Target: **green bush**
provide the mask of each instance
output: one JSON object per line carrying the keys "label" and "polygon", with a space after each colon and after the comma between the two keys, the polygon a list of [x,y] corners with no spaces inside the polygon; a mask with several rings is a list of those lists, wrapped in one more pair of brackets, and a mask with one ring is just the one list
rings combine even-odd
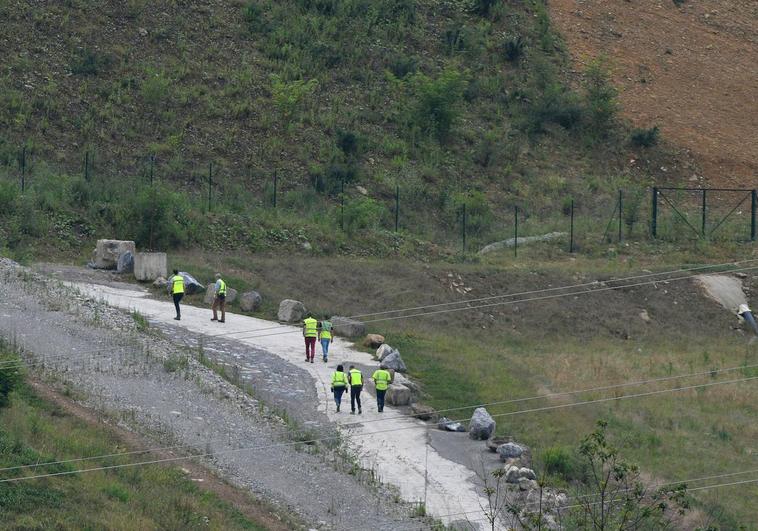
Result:
{"label": "green bush", "polygon": [[249,2],[243,9],[243,17],[247,26],[248,31],[253,34],[258,33],[265,33],[269,31],[269,23],[265,16],[263,9],[255,2]]}
{"label": "green bush", "polygon": [[379,226],[386,213],[385,207],[373,199],[364,197],[358,198],[345,199],[344,214],[344,226],[346,231],[351,234],[360,230],[375,229]]}
{"label": "green bush", "polygon": [[433,134],[440,140],[446,139],[460,112],[459,105],[468,82],[462,73],[449,67],[436,78],[430,78],[423,74],[419,73],[412,78],[416,99],[414,103],[413,116],[413,125],[424,132]]}
{"label": "green bush", "polygon": [[472,0],[471,11],[483,17],[488,17],[492,12],[494,7],[498,4],[500,0]]}
{"label": "green bush", "polygon": [[418,68],[418,58],[414,56],[396,55],[389,60],[388,64],[388,68],[396,78],[403,79],[408,76],[415,73]]}
{"label": "green bush", "polygon": [[22,382],[22,375],[21,370],[18,365],[12,365],[15,363],[21,364],[20,358],[15,354],[8,351],[8,347],[4,342],[0,342],[0,407],[4,407],[8,405],[10,393]]}
{"label": "green bush", "polygon": [[584,87],[587,111],[590,129],[596,136],[606,137],[612,126],[618,110],[617,91],[611,82],[610,70],[601,57],[591,62],[585,73]]}
{"label": "green bush", "polygon": [[574,452],[569,449],[562,447],[548,447],[541,453],[541,459],[546,473],[552,475],[558,476],[566,481],[570,481],[578,478],[581,474],[581,467]]}
{"label": "green bush", "polygon": [[96,76],[101,72],[109,67],[113,60],[108,56],[89,49],[84,49],[79,51],[70,64],[72,73],[75,75]]}
{"label": "green bush", "polygon": [[146,71],[146,77],[141,86],[141,94],[144,101],[149,105],[159,107],[170,103],[171,99],[171,90],[172,82],[163,72],[150,69]]}
{"label": "green bush", "polygon": [[159,183],[151,187],[143,188],[128,200],[118,222],[117,230],[121,237],[134,240],[138,246],[147,249],[164,249],[178,246],[188,241],[189,236],[186,224],[186,218],[189,208],[186,198],[182,194],[173,192]]}
{"label": "green bush", "polygon": [[503,55],[508,62],[514,63],[520,60],[523,55],[526,48],[526,43],[523,38],[520,36],[510,37],[505,40],[502,45]]}
{"label": "green bush", "polygon": [[637,128],[632,131],[630,138],[631,144],[636,147],[651,147],[658,144],[660,136],[660,131],[658,125],[651,128]]}
{"label": "green bush", "polygon": [[14,213],[18,207],[17,203],[20,192],[19,187],[16,183],[8,181],[0,182],[0,215],[8,215]]}
{"label": "green bush", "polygon": [[453,198],[457,210],[462,213],[461,209],[462,205],[466,204],[466,222],[467,232],[471,234],[478,235],[486,233],[491,227],[494,220],[494,216],[489,205],[486,195],[480,191],[470,191],[472,192],[455,194]]}

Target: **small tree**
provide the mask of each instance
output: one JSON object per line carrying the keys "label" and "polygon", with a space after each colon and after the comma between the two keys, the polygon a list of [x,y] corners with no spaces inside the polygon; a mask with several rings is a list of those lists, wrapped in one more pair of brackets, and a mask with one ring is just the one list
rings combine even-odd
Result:
{"label": "small tree", "polygon": [[441,141],[446,139],[459,114],[460,102],[467,84],[463,74],[456,69],[448,68],[441,73],[437,78],[430,78],[423,74],[419,73],[413,76],[413,85],[416,99],[413,111],[413,126],[419,128],[425,132],[434,134]]}
{"label": "small tree", "polygon": [[270,76],[271,82],[271,87],[273,100],[275,105],[280,112],[285,122],[288,123],[292,120],[296,112],[303,104],[307,97],[315,91],[318,85],[318,80],[314,79],[307,80],[297,80],[289,82],[284,81],[279,75],[273,74]]}
{"label": "small tree", "polygon": [[611,82],[610,70],[603,58],[597,58],[590,63],[585,73],[584,89],[589,125],[593,134],[603,137],[607,136],[608,132],[612,125],[618,110],[618,92]]}

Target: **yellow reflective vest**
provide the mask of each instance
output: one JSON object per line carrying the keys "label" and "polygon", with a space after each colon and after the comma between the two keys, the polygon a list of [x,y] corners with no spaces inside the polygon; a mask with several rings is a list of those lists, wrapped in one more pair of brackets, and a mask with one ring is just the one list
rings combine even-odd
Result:
{"label": "yellow reflective vest", "polygon": [[172,275],[170,282],[172,282],[172,294],[177,294],[184,293],[184,278],[180,275]]}
{"label": "yellow reflective vest", "polygon": [[359,370],[355,369],[351,369],[349,372],[350,378],[350,385],[353,386],[362,386],[362,374]]}
{"label": "yellow reflective vest", "polygon": [[221,279],[218,280],[220,284],[217,294],[220,295],[226,295],[227,291],[226,282]]}
{"label": "yellow reflective vest", "polygon": [[332,322],[328,321],[325,320],[321,322],[321,330],[320,335],[321,339],[331,339],[332,337],[331,330],[332,326]]}
{"label": "yellow reflective vest", "polygon": [[347,377],[344,372],[339,371],[335,371],[332,375],[332,387],[342,387],[347,386],[348,382],[347,381]]}
{"label": "yellow reflective vest", "polygon": [[318,337],[317,324],[317,320],[312,318],[305,318],[304,321],[304,337]]}
{"label": "yellow reflective vest", "polygon": [[389,384],[391,380],[391,375],[388,370],[382,369],[378,369],[373,373],[372,378],[374,379],[377,390],[387,390]]}

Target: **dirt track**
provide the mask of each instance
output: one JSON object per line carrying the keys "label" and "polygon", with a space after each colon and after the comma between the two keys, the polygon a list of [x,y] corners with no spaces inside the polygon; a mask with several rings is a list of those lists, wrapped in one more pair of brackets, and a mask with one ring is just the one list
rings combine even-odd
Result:
{"label": "dirt track", "polygon": [[753,187],[753,180],[758,170],[758,142],[755,133],[758,128],[758,114],[755,101],[758,76],[758,3],[751,0],[714,0],[686,1],[679,7],[671,0],[636,2],[617,0],[552,0],[550,4],[552,18],[564,37],[579,69],[591,59],[602,54],[608,56],[614,70],[616,86],[620,88],[624,115],[638,127],[660,126],[664,138],[678,147],[690,152],[701,165],[707,185]]}

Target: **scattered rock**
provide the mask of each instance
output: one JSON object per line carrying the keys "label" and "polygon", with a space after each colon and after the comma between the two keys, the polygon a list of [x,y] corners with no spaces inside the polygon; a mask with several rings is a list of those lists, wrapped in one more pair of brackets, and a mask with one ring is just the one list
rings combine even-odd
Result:
{"label": "scattered rock", "polygon": [[647,311],[648,310],[643,309],[640,313],[639,315],[642,320],[647,323],[651,323],[651,319]]}
{"label": "scattered rock", "polygon": [[[213,284],[209,284],[206,289],[206,293],[204,299],[204,304],[212,304],[215,297],[215,283]],[[233,288],[227,287],[226,303],[232,303],[236,300],[238,292]]]}
{"label": "scattered rock", "polygon": [[309,241],[308,243],[307,241],[301,244],[301,247],[306,251],[310,251],[312,250],[312,246]]}
{"label": "scattered rock", "polygon": [[523,467],[519,469],[519,471],[521,478],[524,478],[528,480],[536,480],[536,475],[532,469],[524,467]]}
{"label": "scattered rock", "polygon": [[387,344],[383,344],[377,349],[376,356],[379,361],[383,361],[385,357],[393,351],[392,347]]}
{"label": "scattered rock", "polygon": [[257,311],[260,307],[262,303],[262,297],[258,292],[254,291],[250,291],[242,294],[240,298],[240,303],[239,303],[241,311],[252,312]]}
{"label": "scattered rock", "polygon": [[519,483],[522,479],[531,480],[536,480],[536,475],[532,469],[524,467],[513,466],[511,465],[506,465],[504,468],[505,472],[505,476],[506,482],[510,483],[515,484]]}
{"label": "scattered rock", "polygon": [[384,369],[389,369],[398,372],[402,373],[407,372],[407,368],[402,359],[398,350],[394,349],[380,362],[380,367]]}
{"label": "scattered rock", "polygon": [[746,273],[742,272],[738,272],[734,275],[741,279],[745,279],[749,276]]}
{"label": "scattered rock", "polygon": [[498,447],[504,444],[511,442],[511,437],[492,437],[485,442],[489,450],[494,453],[497,453]]}
{"label": "scattered rock", "polygon": [[356,189],[360,194],[365,196],[368,195],[368,191],[365,187],[359,185],[355,187],[357,188]]}
{"label": "scattered rock", "polygon": [[506,459],[513,458],[520,458],[524,452],[524,448],[520,445],[512,442],[508,442],[497,447],[497,452],[499,455],[501,460],[505,461]]}
{"label": "scattered rock", "polygon": [[333,332],[337,335],[351,338],[366,335],[366,326],[363,322],[340,316],[333,316],[331,320],[333,324]]}
{"label": "scattered rock", "polygon": [[378,348],[383,345],[385,340],[384,336],[377,334],[368,334],[364,340],[363,345],[369,348]]}
{"label": "scattered rock", "polygon": [[426,405],[418,404],[412,404],[411,409],[413,416],[421,420],[428,421],[432,421],[436,419],[437,415],[435,411],[432,407]]}
{"label": "scattered rock", "polygon": [[419,395],[421,392],[420,386],[402,374],[393,372],[393,382],[396,383],[401,384],[409,388],[414,395]]}
{"label": "scattered rock", "polygon": [[280,302],[278,313],[278,317],[279,321],[290,322],[297,322],[303,320],[307,312],[305,307],[302,302],[290,299],[286,299]]}
{"label": "scattered rock", "polygon": [[527,479],[526,477],[521,477],[518,482],[518,486],[521,491],[527,491],[537,489],[539,488],[539,484],[534,480]]}
{"label": "scattered rock", "polygon": [[456,432],[465,432],[466,430],[464,426],[461,423],[452,421],[445,417],[441,417],[438,421],[438,427],[440,430]]}
{"label": "scattered rock", "polygon": [[[519,237],[517,242],[519,246],[531,243],[540,242],[545,242],[563,238],[567,236],[567,233],[563,232],[552,232],[539,236]],[[501,241],[490,244],[481,249],[478,254],[482,255],[507,248],[513,247],[516,243],[516,238],[511,238],[506,240]]]}
{"label": "scattered rock", "polygon": [[124,253],[128,251],[132,253],[132,257],[136,253],[136,249],[134,241],[100,239],[97,241],[95,250],[93,251],[91,265],[95,269],[117,269],[118,258]]}
{"label": "scattered rock", "polygon": [[148,30],[144,28],[141,27],[137,29],[138,33],[141,37],[146,37],[148,34]]}
{"label": "scattered rock", "polygon": [[390,405],[397,406],[408,406],[411,402],[412,394],[409,388],[403,385],[395,383],[391,383],[388,388],[385,397],[386,402]]}
{"label": "scattered rock", "polygon": [[201,292],[207,288],[191,275],[189,273],[180,271],[179,274],[183,277],[184,281],[184,286],[185,294],[190,295]]}
{"label": "scattered rock", "polygon": [[133,273],[134,269],[134,254],[130,251],[127,250],[119,255],[116,267],[116,271],[121,274]]}
{"label": "scattered rock", "polygon": [[485,408],[479,407],[481,408],[476,408],[469,422],[469,437],[476,440],[487,440],[493,433],[496,425],[495,421],[490,415]]}
{"label": "scattered rock", "polygon": [[167,279],[161,276],[154,281],[152,285],[156,288],[160,289],[164,289],[167,285],[168,283]]}

